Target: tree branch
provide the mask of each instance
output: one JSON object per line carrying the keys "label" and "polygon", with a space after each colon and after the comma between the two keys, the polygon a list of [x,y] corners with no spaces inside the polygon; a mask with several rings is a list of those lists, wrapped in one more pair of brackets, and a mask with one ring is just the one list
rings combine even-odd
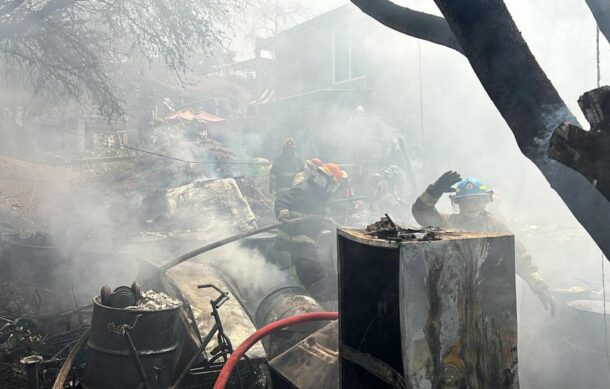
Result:
{"label": "tree branch", "polygon": [[80,0],[57,0],[46,3],[39,11],[26,14],[22,20],[18,22],[5,25],[0,28],[0,39],[5,39],[13,37],[18,34],[23,33],[30,29],[30,28],[39,26],[40,22],[54,14],[54,13],[68,8]]}
{"label": "tree branch", "polygon": [[[442,33],[430,34],[428,30],[421,31],[421,24],[414,24],[412,18],[406,17],[409,12],[385,0],[351,0],[366,13],[395,30],[427,40],[432,35],[434,42],[453,48],[459,47],[468,60],[489,96],[515,136],[522,153],[536,165],[576,218],[587,231],[606,256],[610,259],[610,202],[581,174],[549,158],[547,151],[552,133],[560,124],[577,122],[532,54],[514,22],[503,0],[434,0],[444,16],[443,22],[448,25],[458,43],[449,46],[446,28],[443,23]],[[439,34],[445,38],[439,41]]]}
{"label": "tree branch", "polygon": [[454,32],[475,72],[489,96],[511,129],[523,154],[536,165],[576,218],[587,231],[606,256],[610,256],[610,224],[610,203],[583,175],[549,158],[547,151],[552,133],[562,123],[578,123],[567,107],[531,52],[502,0],[434,0]]}
{"label": "tree branch", "polygon": [[606,0],[585,0],[591,11],[601,31],[610,43],[610,1]]}
{"label": "tree branch", "polygon": [[386,26],[392,29],[410,36],[421,39],[447,47],[463,53],[462,48],[444,18],[428,14],[397,5],[388,0],[352,0],[352,3],[356,5],[360,10]]}
{"label": "tree branch", "polygon": [[0,9],[0,16],[5,15],[10,13],[19,7],[26,1],[24,0],[13,0]]}

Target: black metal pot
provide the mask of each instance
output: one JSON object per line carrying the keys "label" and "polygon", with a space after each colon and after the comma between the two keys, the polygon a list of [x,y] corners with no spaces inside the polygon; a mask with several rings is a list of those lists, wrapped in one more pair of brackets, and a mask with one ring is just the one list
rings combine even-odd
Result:
{"label": "black metal pot", "polygon": [[177,366],[182,342],[182,333],[180,315],[181,304],[172,308],[154,311],[138,311],[107,307],[101,304],[99,296],[93,299],[94,304],[90,336],[88,342],[89,354],[83,381],[83,388],[115,389],[138,389],[146,380],[150,388],[168,388],[174,380],[178,370]]}

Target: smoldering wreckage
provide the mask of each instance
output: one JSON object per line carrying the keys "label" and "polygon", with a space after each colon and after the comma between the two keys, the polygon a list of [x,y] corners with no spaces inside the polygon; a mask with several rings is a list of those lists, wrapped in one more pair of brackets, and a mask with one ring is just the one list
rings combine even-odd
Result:
{"label": "smoldering wreckage", "polygon": [[[585,280],[543,280],[523,245],[502,224],[485,211],[494,194],[482,181],[449,170],[417,196],[404,189],[413,169],[403,148],[395,166],[375,166],[370,172],[355,164],[326,163],[314,158],[302,162],[294,153],[295,140],[286,138],[282,155],[273,163],[253,158],[242,171],[231,170],[240,163],[227,147],[204,136],[191,144],[190,158],[163,159],[168,149],[124,155],[111,162],[96,157],[76,165],[44,165],[0,156],[0,181],[12,183],[1,188],[0,199],[0,387],[13,388],[351,388],[517,388],[527,380],[529,388],[608,388],[610,379],[607,345],[588,335],[606,332],[606,286]],[[607,196],[603,165],[583,163],[572,147],[600,152],[606,141],[610,91],[602,87],[580,102],[588,115],[596,118],[594,131],[586,135],[573,125],[563,124],[552,138],[550,154],[567,165],[577,168]],[[522,363],[521,343],[529,343],[541,332],[556,340],[549,348],[527,348],[528,359],[563,359],[566,365],[549,367],[553,374],[543,374]],[[537,299],[524,301],[518,313],[516,275],[524,281]],[[448,215],[437,212],[436,204],[446,192],[461,212]],[[421,228],[397,222],[411,212]],[[210,165],[195,166],[191,160],[209,160]]]}
{"label": "smoldering wreckage", "polygon": [[[435,227],[418,228],[399,225],[388,212],[367,226],[355,227],[379,208],[377,197],[358,196],[358,171],[351,171],[353,189],[341,191],[349,174],[336,165],[308,159],[300,172],[286,164],[262,170],[276,195],[276,206],[261,193],[254,180],[239,176],[196,179],[191,168],[178,168],[153,156],[141,155],[110,165],[99,161],[68,174],[62,166],[49,167],[3,157],[0,174],[14,177],[14,186],[4,195],[2,234],[1,374],[3,387],[58,388],[378,388],[387,387],[412,388],[515,388],[527,368],[519,370],[515,272],[520,275],[514,236],[503,231],[463,232]],[[580,361],[580,368],[590,371],[589,388],[602,387],[609,377],[603,375],[600,345],[588,343],[585,330],[599,330],[597,320],[603,313],[602,289],[578,284],[549,290],[558,311],[551,324],[534,322],[564,341],[549,353],[568,353]],[[451,198],[491,199],[491,192],[477,180],[447,171],[417,199],[430,204],[430,211],[442,193],[456,191]],[[70,207],[95,213],[91,219],[82,213],[82,224],[45,227],[49,214],[40,214],[32,205],[54,196],[50,209],[54,216]],[[89,201],[105,203],[101,209],[127,228],[104,237],[100,235],[99,216]],[[211,157],[227,162],[235,158],[221,144],[207,142],[204,146]],[[133,197],[140,198],[140,223],[128,223],[121,215],[135,220]],[[315,210],[305,192],[336,211]],[[288,139],[281,160],[297,157],[290,151],[295,141]],[[285,188],[280,181],[287,165],[291,178]],[[94,177],[99,186],[89,188],[85,177]],[[133,276],[132,283],[110,285],[111,280],[124,281]],[[351,213],[339,227],[335,221],[346,215],[345,206]],[[571,387],[570,375],[556,377]],[[278,245],[296,237],[295,246]],[[67,192],[81,190],[79,201]],[[314,245],[306,246],[313,227]],[[45,229],[61,237],[38,232]],[[118,226],[113,219],[105,228]]]}

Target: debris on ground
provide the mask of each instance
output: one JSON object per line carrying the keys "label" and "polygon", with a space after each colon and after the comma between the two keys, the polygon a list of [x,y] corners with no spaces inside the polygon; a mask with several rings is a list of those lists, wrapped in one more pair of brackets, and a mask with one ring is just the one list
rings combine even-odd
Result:
{"label": "debris on ground", "polygon": [[74,315],[69,312],[46,317],[38,316],[33,308],[36,304],[34,300],[21,285],[7,282],[3,282],[0,286],[0,339],[0,388],[19,388],[28,387],[28,373],[26,369],[27,363],[33,360],[38,361],[39,367],[39,387],[48,389],[52,386],[58,371],[71,347],[86,329],[88,324],[80,314],[82,310],[73,310]]}
{"label": "debris on ground", "polygon": [[142,292],[142,297],[135,306],[130,306],[125,309],[140,311],[152,311],[168,309],[174,308],[180,305],[180,301],[171,297],[166,294],[162,292],[158,292],[151,290],[147,290],[149,291]]}
{"label": "debris on ground", "polygon": [[408,241],[412,240],[421,241],[427,241],[440,240],[439,234],[442,230],[435,228],[427,228],[403,227],[395,223],[387,213],[386,215],[379,220],[366,226],[366,234],[375,238],[393,241]]}

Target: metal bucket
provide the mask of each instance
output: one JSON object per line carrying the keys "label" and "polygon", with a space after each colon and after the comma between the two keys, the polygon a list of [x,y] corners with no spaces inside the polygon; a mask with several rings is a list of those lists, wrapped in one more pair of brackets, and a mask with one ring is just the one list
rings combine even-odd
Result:
{"label": "metal bucket", "polygon": [[[146,377],[150,388],[169,388],[177,373],[182,336],[180,316],[181,304],[169,309],[153,311],[140,311],[114,308],[101,305],[99,296],[92,299],[94,304],[90,334],[88,345],[89,350],[83,383],[83,388],[116,389],[136,389],[144,382],[142,375]],[[126,326],[138,358],[134,357],[127,336],[122,333]]]}
{"label": "metal bucket", "polygon": [[[604,315],[604,302],[601,300],[588,300],[575,300],[567,303],[568,308],[567,313],[570,320],[570,332],[566,338],[569,344],[581,349],[594,352],[605,353],[605,348],[604,343],[599,341],[603,336],[605,330]],[[606,315],[605,320],[607,325],[610,325],[610,301],[606,303]]]}

